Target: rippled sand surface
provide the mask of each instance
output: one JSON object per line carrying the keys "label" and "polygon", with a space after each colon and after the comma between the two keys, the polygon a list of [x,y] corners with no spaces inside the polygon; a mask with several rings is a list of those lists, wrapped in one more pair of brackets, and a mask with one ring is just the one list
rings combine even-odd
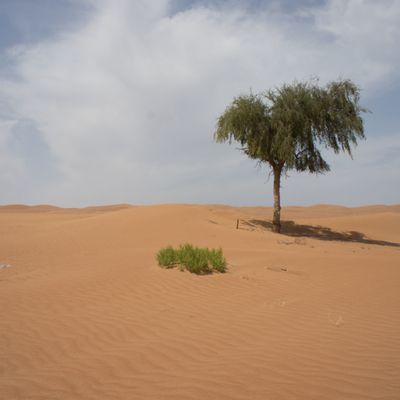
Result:
{"label": "rippled sand surface", "polygon": [[[400,206],[378,206],[347,208],[334,206],[290,207],[283,210],[283,235],[276,235],[269,231],[270,208],[239,208],[209,205],[168,205],[135,207],[122,205],[81,209],[64,209],[48,206],[0,206],[0,275],[0,398],[6,400],[111,399],[217,399],[396,400],[400,399]],[[180,244],[185,242],[201,246],[222,247],[229,262],[229,273],[199,276],[176,270],[163,270],[155,263],[155,254],[163,246]]]}

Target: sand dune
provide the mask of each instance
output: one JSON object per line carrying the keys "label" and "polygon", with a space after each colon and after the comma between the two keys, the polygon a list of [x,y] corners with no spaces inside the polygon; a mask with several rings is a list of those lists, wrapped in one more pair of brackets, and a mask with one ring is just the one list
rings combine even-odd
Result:
{"label": "sand dune", "polygon": [[[49,206],[0,206],[0,263],[12,266],[0,269],[0,398],[5,400],[90,399],[308,399],[400,400],[400,205],[351,208],[333,206],[289,207],[283,210],[284,234],[276,235],[269,231],[270,207],[238,208],[216,205],[109,206],[80,209],[65,209]],[[168,244],[177,245],[184,242],[223,248],[229,263],[229,273],[204,276],[197,276],[175,270],[163,270],[157,266],[154,257],[158,249]],[[240,229],[236,230],[236,219],[240,219]]]}

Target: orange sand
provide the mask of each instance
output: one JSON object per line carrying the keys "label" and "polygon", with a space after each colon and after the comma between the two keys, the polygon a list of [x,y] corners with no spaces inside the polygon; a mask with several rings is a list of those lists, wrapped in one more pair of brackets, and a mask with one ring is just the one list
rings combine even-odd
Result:
{"label": "orange sand", "polygon": [[[271,208],[238,208],[208,205],[168,205],[136,207],[122,206],[64,209],[47,206],[0,206],[0,264],[11,264],[10,268],[0,268],[0,398],[5,400],[104,399],[183,399],[237,399],[400,400],[400,206],[375,206],[350,209],[336,206],[290,207],[283,210],[283,220],[295,221],[284,225],[285,235],[272,234],[264,222],[271,217]],[[177,245],[184,242],[223,248],[229,263],[229,273],[202,276],[157,267],[154,256],[158,249],[168,244]],[[236,218],[241,218],[240,230],[236,230]]]}

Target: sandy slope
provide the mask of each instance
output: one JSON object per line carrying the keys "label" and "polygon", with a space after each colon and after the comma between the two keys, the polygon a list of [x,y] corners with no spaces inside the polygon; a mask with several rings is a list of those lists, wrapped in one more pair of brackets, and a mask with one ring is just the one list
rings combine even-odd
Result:
{"label": "sandy slope", "polygon": [[[0,398],[5,400],[24,399],[264,399],[387,399],[400,400],[400,206],[376,206],[351,209],[336,206],[292,207],[284,210],[283,219],[294,221],[284,224],[285,235],[276,235],[268,231],[269,208],[236,208],[221,206],[174,205],[139,207],[121,206],[66,210],[48,206],[33,207],[15,206],[0,207],[0,264],[11,264],[12,268],[0,269]],[[184,242],[207,246],[222,246],[230,264],[229,273],[201,277],[173,270],[163,270],[156,265],[154,255],[159,248],[168,244],[177,245]],[[236,218],[241,218],[240,229],[235,230]]]}

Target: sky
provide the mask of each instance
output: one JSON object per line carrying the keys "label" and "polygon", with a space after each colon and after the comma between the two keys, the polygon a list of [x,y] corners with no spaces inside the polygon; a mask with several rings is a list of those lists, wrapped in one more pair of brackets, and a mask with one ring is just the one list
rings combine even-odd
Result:
{"label": "sky", "polygon": [[353,150],[353,157],[324,153],[332,171],[323,175],[290,172],[282,182],[282,205],[340,204],[348,206],[400,203],[400,51],[400,0],[283,0],[224,1],[220,0],[0,0],[0,204],[51,204],[68,207],[121,203],[140,204],[176,203],[219,203],[235,205],[272,205],[272,183],[267,166],[259,166],[240,152],[235,144],[215,144],[213,137],[217,118],[236,96],[275,88],[282,84],[319,77],[321,86],[334,79],[349,78],[361,88],[361,104],[372,112],[363,115],[366,139]]}

